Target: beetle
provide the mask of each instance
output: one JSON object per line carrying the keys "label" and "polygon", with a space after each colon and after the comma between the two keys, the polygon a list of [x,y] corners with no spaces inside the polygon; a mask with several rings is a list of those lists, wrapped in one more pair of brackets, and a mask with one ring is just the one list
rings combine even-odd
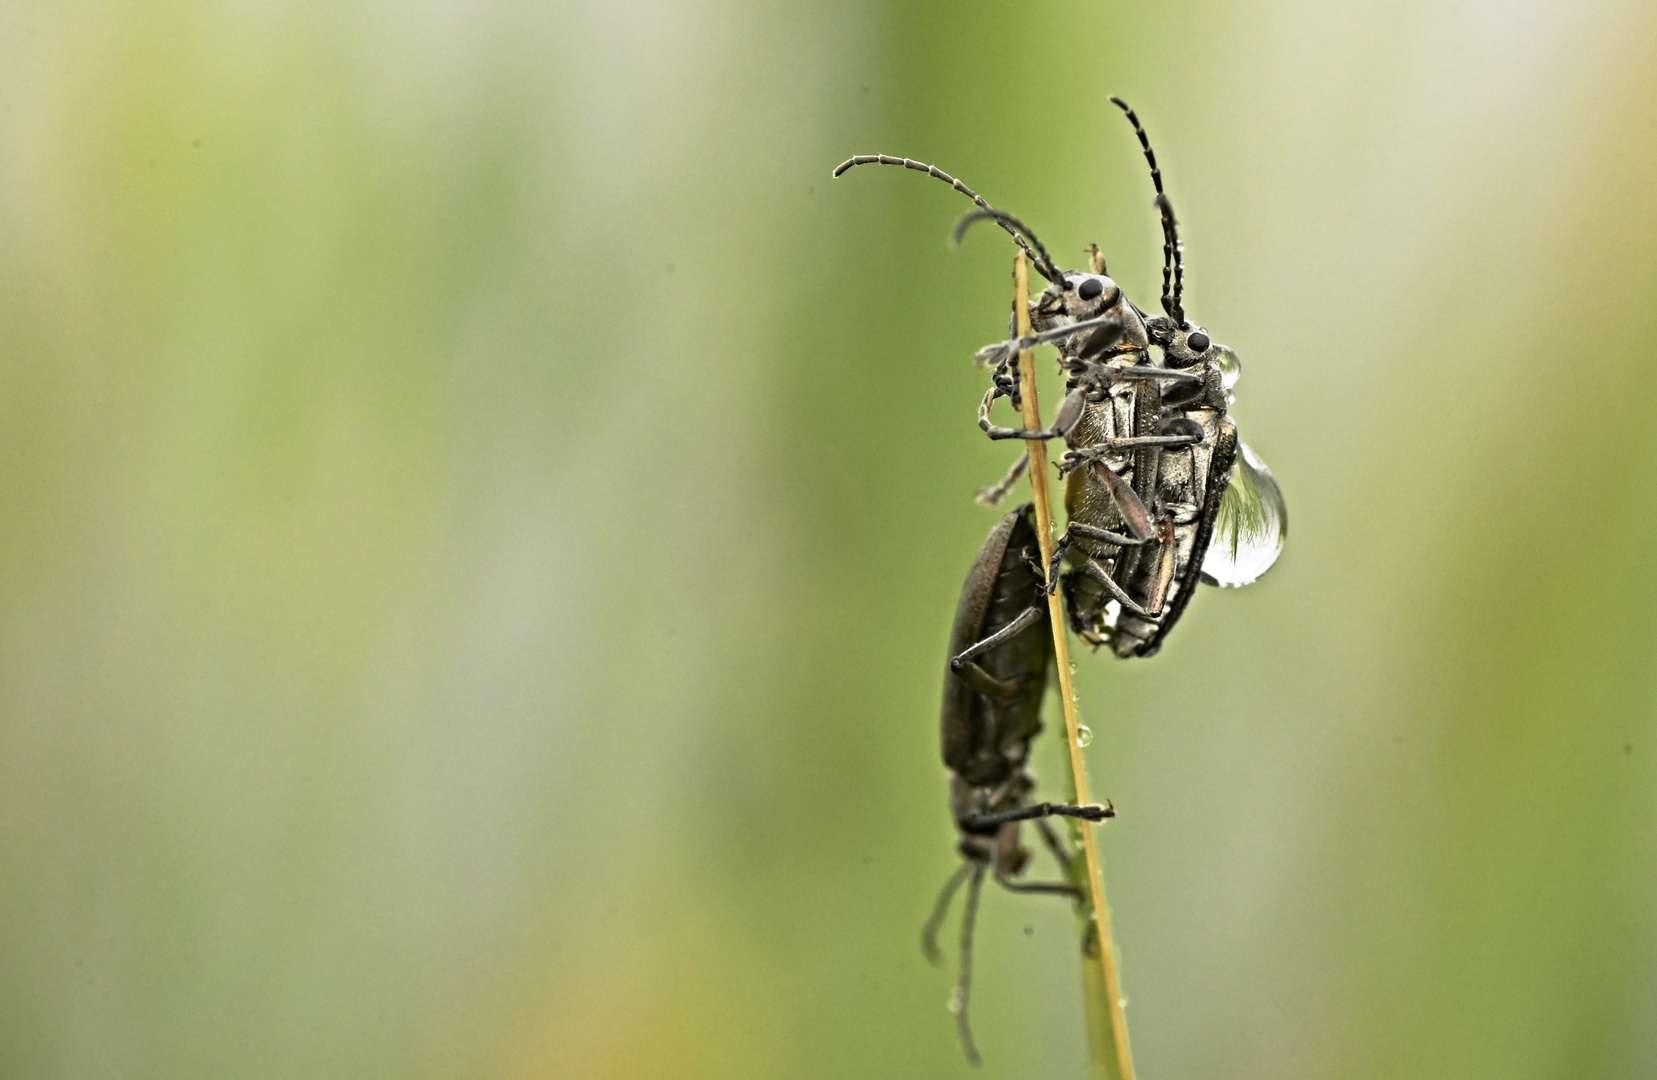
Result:
{"label": "beetle", "polygon": [[[1270,470],[1239,441],[1228,411],[1239,366],[1235,354],[1185,317],[1183,251],[1176,222],[1148,136],[1130,106],[1112,96],[1131,124],[1150,168],[1164,241],[1162,316],[1147,317],[1107,275],[1104,260],[1093,246],[1088,272],[1059,270],[1034,231],[934,165],[882,155],[854,156],[834,171],[836,176],[862,164],[902,165],[946,182],[978,205],[955,226],[956,241],[975,221],[993,221],[1012,237],[1049,285],[1029,303],[1033,333],[979,349],[977,361],[992,371],[991,387],[978,407],[978,425],[991,439],[1064,439],[1069,449],[1057,465],[1066,482],[1067,529],[1057,542],[1047,590],[1062,589],[1069,627],[1094,648],[1107,645],[1121,658],[1153,656],[1183,613],[1198,582],[1238,586],[1255,580],[1276,561],[1286,534],[1286,508]],[[1019,352],[1044,342],[1057,346],[1067,389],[1051,427],[1035,431],[998,427],[988,415],[1001,396],[1020,406],[1015,362]],[[980,501],[992,504],[1007,493],[1027,466],[1025,453],[1002,482],[980,493]],[[1161,354],[1160,366],[1150,363],[1152,347]]]}
{"label": "beetle", "polygon": [[[972,940],[981,884],[988,873],[1008,891],[1080,897],[1079,888],[1069,880],[1074,859],[1044,819],[1062,815],[1096,823],[1114,815],[1113,807],[1028,802],[1036,784],[1027,767],[1031,742],[1042,729],[1040,713],[1054,654],[1043,575],[1031,553],[1037,541],[1034,506],[1027,503],[1004,516],[987,536],[968,574],[960,596],[950,636],[940,718],[941,756],[950,773],[949,807],[958,833],[957,850],[963,861],[942,890],[922,933],[923,951],[935,965],[942,961],[935,939],[957,890],[970,882],[961,927],[959,976],[952,1003],[964,1052],[975,1065],[979,1060],[968,1017]],[[1027,882],[1015,880],[1029,864],[1030,854],[1020,843],[1019,825],[1031,820],[1065,872],[1065,882]]]}

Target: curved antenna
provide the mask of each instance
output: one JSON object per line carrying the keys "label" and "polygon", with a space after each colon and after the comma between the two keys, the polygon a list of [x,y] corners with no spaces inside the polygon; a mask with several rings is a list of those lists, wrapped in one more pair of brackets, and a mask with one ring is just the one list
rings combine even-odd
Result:
{"label": "curved antenna", "polygon": [[959,245],[969,227],[980,220],[993,220],[1015,235],[1023,234],[1035,249],[1033,259],[1038,271],[1051,282],[1064,283],[1063,275],[1055,267],[1045,247],[1029,227],[1013,216],[1004,212],[992,210],[976,210],[965,215],[956,223],[951,239],[953,244]]}
{"label": "curved antenna", "polygon": [[964,911],[960,939],[960,971],[957,985],[950,1007],[956,1012],[960,1039],[966,1056],[970,1064],[977,1066],[982,1062],[972,1036],[968,1009],[971,984],[973,934],[982,882],[987,868],[987,863],[975,863]]}
{"label": "curved antenna", "polygon": [[944,960],[937,943],[937,934],[942,925],[955,894],[971,872],[972,864],[964,861],[945,883],[938,896],[933,909],[923,928],[922,935],[923,955],[935,966],[940,966]]}
{"label": "curved antenna", "polygon": [[[910,159],[881,155],[858,155],[840,164],[833,172],[833,177],[837,178],[854,167],[867,164],[896,165],[926,173],[948,184],[972,200],[983,210],[995,215],[1000,214],[979,195],[960,181],[932,165]],[[998,222],[1035,261],[1038,272],[1050,281],[1063,281],[1063,277],[1054,269],[1051,260],[1039,257],[1022,235],[997,217]]]}
{"label": "curved antenna", "polygon": [[1176,323],[1176,329],[1184,326],[1182,302],[1183,280],[1183,250],[1177,234],[1177,226],[1171,204],[1164,192],[1161,175],[1147,135],[1132,108],[1119,97],[1112,96],[1108,99],[1125,113],[1137,136],[1150,169],[1164,236],[1164,257],[1162,303],[1164,310]]}

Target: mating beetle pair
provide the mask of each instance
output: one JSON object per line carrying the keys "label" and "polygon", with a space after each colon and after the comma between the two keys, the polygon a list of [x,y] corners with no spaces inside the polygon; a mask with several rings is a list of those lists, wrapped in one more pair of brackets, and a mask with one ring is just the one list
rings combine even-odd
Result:
{"label": "mating beetle pair", "polygon": [[[986,872],[1009,890],[1078,896],[1069,872],[1073,858],[1043,819],[1058,814],[1095,822],[1113,815],[1112,808],[1027,803],[1035,784],[1024,766],[1035,734],[1053,652],[1046,597],[1062,588],[1067,622],[1080,639],[1124,658],[1152,656],[1181,616],[1198,584],[1247,585],[1269,569],[1281,550],[1286,530],[1286,508],[1268,469],[1241,443],[1227,414],[1240,367],[1235,354],[1184,317],[1182,251],[1175,220],[1148,138],[1131,108],[1113,96],[1133,126],[1151,171],[1164,239],[1162,315],[1147,317],[1110,278],[1095,246],[1086,272],[1059,270],[1034,232],[940,169],[920,162],[881,155],[854,157],[835,169],[835,176],[862,164],[902,165],[946,182],[978,205],[956,225],[956,240],[976,221],[991,220],[1012,236],[1050,285],[1029,304],[1033,334],[985,347],[976,358],[993,373],[991,387],[978,408],[978,424],[991,439],[1064,439],[1068,449],[1058,464],[1066,483],[1067,525],[1045,579],[1034,561],[1035,522],[1028,505],[1006,516],[992,529],[964,586],[951,636],[941,721],[944,760],[951,772],[950,802],[964,862],[946,884],[922,937],[927,954],[937,961],[935,937],[956,890],[971,880],[962,928],[960,977],[952,1003],[969,1060],[978,1061],[967,1018],[971,946],[978,894]],[[996,426],[989,414],[998,397],[1019,406],[1017,355],[1041,342],[1056,345],[1067,391],[1051,427],[1037,432]],[[1017,829],[1031,819],[1066,872],[1065,882],[1030,884],[1013,880],[1029,862]],[[979,496],[991,505],[1008,492],[1028,465],[1026,453],[1001,482]]]}

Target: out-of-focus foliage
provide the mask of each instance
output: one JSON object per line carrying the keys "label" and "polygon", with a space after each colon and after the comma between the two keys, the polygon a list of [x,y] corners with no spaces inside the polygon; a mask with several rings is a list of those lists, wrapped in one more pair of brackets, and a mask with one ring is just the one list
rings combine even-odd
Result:
{"label": "out-of-focus foliage", "polygon": [[[0,1069],[15,1077],[922,1077],[965,1073],[944,1004],[952,977],[921,962],[915,933],[953,858],[934,728],[945,638],[960,578],[994,517],[968,498],[1009,462],[971,423],[983,377],[968,358],[1005,329],[1010,246],[984,229],[952,254],[943,237],[967,202],[919,174],[869,168],[830,182],[830,167],[855,152],[931,159],[1028,221],[1070,265],[1096,240],[1130,294],[1152,307],[1160,249],[1143,161],[1106,94],[1130,99],[1148,124],[1186,234],[1190,313],[1244,358],[1236,416],[1286,492],[1294,525],[1283,562],[1251,589],[1203,592],[1160,657],[1132,665],[1083,656],[1079,681],[1096,788],[1121,811],[1103,833],[1138,1062],[1147,1078],[1637,1078],[1657,1060],[1657,462],[1652,415],[1657,279],[1657,13],[1649,3],[695,3],[48,3],[0,8]],[[992,891],[982,911],[976,1013],[989,1076],[1079,1076],[1084,1062],[1075,943],[1061,905]],[[1048,791],[1063,789],[1051,735],[1039,763]]]}

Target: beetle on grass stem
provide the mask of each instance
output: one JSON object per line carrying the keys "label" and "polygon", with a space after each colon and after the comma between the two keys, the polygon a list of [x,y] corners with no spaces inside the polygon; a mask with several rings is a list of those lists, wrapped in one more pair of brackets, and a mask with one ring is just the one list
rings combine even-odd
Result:
{"label": "beetle on grass stem", "polygon": [[[962,1045],[970,1061],[979,1062],[968,1015],[971,975],[971,943],[980,889],[987,871],[1009,891],[1054,894],[1076,899],[1081,895],[1072,880],[1072,856],[1044,819],[1062,815],[1096,823],[1114,815],[1112,807],[1027,802],[1036,785],[1026,766],[1031,740],[1042,730],[1040,711],[1054,652],[1040,567],[1031,563],[1036,538],[1033,507],[1027,504],[1006,515],[988,535],[963,585],[950,638],[940,723],[943,760],[950,771],[950,806],[959,836],[957,850],[965,862],[948,880],[923,931],[923,949],[934,963],[942,962],[935,938],[955,893],[967,882],[968,892],[961,930],[960,974],[951,1005],[956,1014]],[[1031,820],[1064,872],[1065,881],[1027,882],[1016,880],[1031,859],[1019,839],[1019,824]]]}
{"label": "beetle on grass stem", "polygon": [[[863,164],[899,165],[943,180],[977,204],[954,229],[956,241],[974,222],[992,221],[1014,238],[1050,285],[1029,303],[1033,333],[979,349],[977,361],[992,371],[991,387],[978,407],[978,425],[991,439],[1042,440],[1064,438],[1069,450],[1058,464],[1066,486],[1067,527],[1060,539],[1048,591],[1063,587],[1067,621],[1082,640],[1124,658],[1153,656],[1183,613],[1199,582],[1231,586],[1251,583],[1273,565],[1286,535],[1286,508],[1271,472],[1240,442],[1228,412],[1239,367],[1235,354],[1185,317],[1183,251],[1176,221],[1148,136],[1127,103],[1112,97],[1131,124],[1150,169],[1163,238],[1162,315],[1147,317],[1111,278],[1094,246],[1087,271],[1061,271],[1030,227],[990,204],[961,181],[928,164],[885,155],[854,156],[835,170],[835,176]],[[1002,427],[989,418],[996,399],[1020,403],[1014,367],[1019,353],[1041,343],[1056,345],[1067,392],[1051,426],[1037,431]],[[993,504],[1010,491],[1029,460],[1025,453],[1002,481],[980,493],[980,501]],[[1160,351],[1161,363],[1151,363],[1151,348]]]}

